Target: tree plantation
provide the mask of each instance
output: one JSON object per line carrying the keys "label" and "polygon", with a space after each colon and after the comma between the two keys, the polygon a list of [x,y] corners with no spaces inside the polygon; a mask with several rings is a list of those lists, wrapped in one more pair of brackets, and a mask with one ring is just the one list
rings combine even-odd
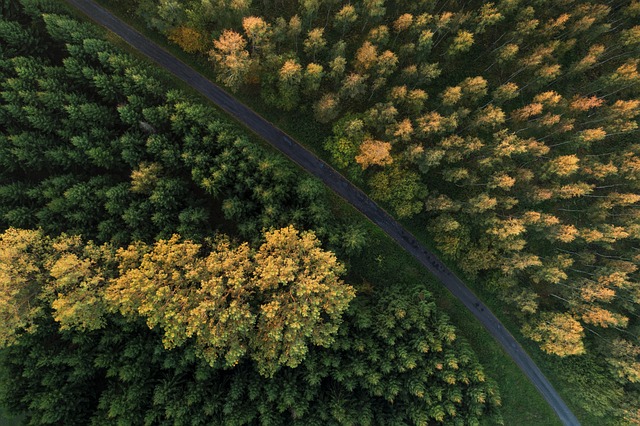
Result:
{"label": "tree plantation", "polygon": [[[219,113],[172,87],[165,75],[107,42],[93,26],[73,19],[58,0],[0,0],[0,404],[32,425],[157,425],[355,425],[502,424],[498,387],[485,373],[476,356],[421,283],[391,282],[350,282],[349,263],[366,250],[370,238],[359,221],[341,212],[321,183],[301,173],[286,160],[253,141]],[[267,51],[272,40],[271,26],[258,17],[244,22],[251,40],[230,30],[214,40],[203,34],[205,26],[187,26],[187,16],[196,17],[179,2],[163,2],[161,11],[148,1],[148,19],[188,51],[198,52],[215,44],[225,82],[241,84],[260,75],[254,55]],[[323,66],[302,66],[293,58],[282,63],[284,78],[273,81],[273,96],[292,108],[324,85]],[[301,52],[320,60],[328,49],[321,27],[311,35],[299,38]],[[393,148],[389,142],[371,137],[372,153],[362,153],[359,163],[375,169]],[[211,5],[210,12],[232,23],[245,9],[242,3]],[[365,24],[346,11],[342,31]],[[302,29],[318,17],[319,11],[293,20]],[[289,43],[297,32],[286,29],[281,43]]]}
{"label": "tree plantation", "polygon": [[[428,231],[437,248],[471,280],[491,291],[514,313],[522,334],[550,356],[568,358],[561,373],[579,393],[583,408],[597,417],[616,417],[618,422],[640,423],[640,288],[638,278],[640,223],[640,147],[637,143],[640,112],[640,3],[636,0],[497,0],[492,2],[433,0],[402,1],[398,0],[200,1],[141,0],[127,3],[128,10],[184,50],[208,59],[220,83],[237,92],[260,96],[262,103],[289,113],[292,120],[310,118],[333,131],[323,144],[333,163],[397,215]],[[107,3],[123,6],[123,1],[111,0]]]}

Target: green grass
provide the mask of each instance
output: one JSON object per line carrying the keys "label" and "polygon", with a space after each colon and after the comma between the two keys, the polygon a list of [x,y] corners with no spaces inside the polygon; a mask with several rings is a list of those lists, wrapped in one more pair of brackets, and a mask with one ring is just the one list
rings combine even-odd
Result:
{"label": "green grass", "polygon": [[[468,341],[478,356],[488,375],[498,383],[502,399],[502,413],[506,425],[541,426],[562,424],[532,384],[470,312],[445,289],[414,259],[397,245],[376,226],[369,222],[335,195],[336,203],[343,214],[356,216],[365,224],[372,243],[361,257],[351,262],[350,278],[390,284],[399,280],[424,284],[433,295],[439,307],[448,315],[459,330],[459,334]],[[291,119],[292,115],[267,106],[255,93],[243,92],[234,95],[326,161],[330,160],[322,145],[324,139],[331,131],[330,126],[322,125],[311,119],[308,111]],[[516,322],[503,305],[477,283],[466,280],[469,285],[493,311],[504,324],[510,330],[549,378],[583,424],[606,424],[600,419],[591,418],[572,401],[568,387],[554,378],[551,360],[520,335]],[[97,1],[171,53],[213,81],[215,80],[210,63],[206,59],[185,53],[178,47],[167,42],[164,36],[147,28],[123,4],[105,0]],[[433,248],[424,228],[413,223],[404,223],[421,241]],[[179,79],[168,76],[174,86],[208,103],[206,99]],[[113,34],[108,34],[107,38],[125,50],[140,58],[145,58]],[[252,138],[259,143],[273,149],[256,137]],[[76,12],[79,18],[86,18]],[[454,267],[456,274],[462,276]]]}

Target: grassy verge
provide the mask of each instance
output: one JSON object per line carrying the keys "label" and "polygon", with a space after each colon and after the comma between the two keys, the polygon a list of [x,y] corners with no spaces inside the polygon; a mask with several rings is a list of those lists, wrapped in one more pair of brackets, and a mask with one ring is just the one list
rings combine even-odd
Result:
{"label": "grassy verge", "polygon": [[[561,423],[534,387],[494,340],[475,319],[472,314],[447,291],[420,265],[375,226],[367,221],[339,198],[335,197],[342,214],[357,215],[364,222],[371,240],[370,245],[361,257],[352,261],[350,278],[380,283],[393,283],[399,280],[424,284],[433,295],[441,309],[447,313],[462,335],[471,345],[488,373],[499,385],[503,402],[502,412],[507,425],[555,425]],[[250,93],[239,93],[237,97],[279,127],[290,134],[323,159],[329,159],[322,149],[323,138],[330,133],[330,128],[319,124],[304,114],[296,114],[296,120],[291,120],[292,116],[264,105],[260,98]],[[104,0],[98,2],[108,7],[116,14],[177,57],[209,78],[214,79],[210,64],[205,59],[186,54],[176,46],[170,44],[159,34],[144,27],[123,5]],[[471,286],[489,305],[515,336],[519,337],[516,324],[502,312],[502,306],[481,290],[480,285]],[[544,371],[550,371],[549,364],[531,345],[524,345]],[[203,100],[203,98],[183,82],[169,77],[174,85]],[[110,40],[137,56],[142,57],[115,36],[109,35]],[[429,243],[425,234],[418,226],[410,226],[417,237]],[[572,407],[587,425],[587,419],[582,412]],[[564,394],[561,384],[553,383]]]}

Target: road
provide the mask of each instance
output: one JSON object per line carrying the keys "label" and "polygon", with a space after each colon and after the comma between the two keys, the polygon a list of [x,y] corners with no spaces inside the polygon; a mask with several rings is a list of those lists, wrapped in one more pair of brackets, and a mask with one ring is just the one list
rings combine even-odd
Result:
{"label": "road", "polygon": [[481,300],[432,253],[387,213],[377,205],[365,194],[332,168],[279,129],[204,77],[196,71],[92,1],[88,0],[66,0],[71,4],[88,16],[94,21],[116,34],[134,48],[202,94],[307,171],[321,180],[329,187],[362,213],[421,263],[457,298],[467,307],[499,343],[535,386],[557,414],[564,425],[579,426],[579,422],[544,375],[515,339]]}

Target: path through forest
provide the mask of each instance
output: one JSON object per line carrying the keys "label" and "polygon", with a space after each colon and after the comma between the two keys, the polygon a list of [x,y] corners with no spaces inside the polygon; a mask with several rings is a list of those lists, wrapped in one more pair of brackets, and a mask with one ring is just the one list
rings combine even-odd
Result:
{"label": "path through forest", "polygon": [[575,426],[580,424],[576,418],[550,383],[534,362],[492,312],[483,304],[481,300],[432,253],[402,226],[365,194],[332,168],[279,129],[230,95],[196,71],[92,1],[88,0],[66,0],[87,15],[94,21],[116,34],[137,50],[202,94],[307,171],[319,179],[353,206],[379,227],[422,264],[457,298],[471,311],[533,383],[565,425]]}

